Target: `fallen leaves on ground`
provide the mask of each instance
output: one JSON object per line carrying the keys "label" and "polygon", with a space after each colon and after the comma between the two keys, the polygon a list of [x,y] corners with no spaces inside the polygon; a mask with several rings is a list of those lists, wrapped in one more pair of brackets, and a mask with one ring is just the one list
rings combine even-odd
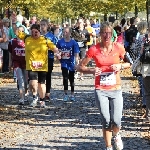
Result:
{"label": "fallen leaves on ground", "polygon": [[7,73],[5,74],[1,74],[0,77],[0,84],[10,83],[14,83],[14,81],[12,73]]}

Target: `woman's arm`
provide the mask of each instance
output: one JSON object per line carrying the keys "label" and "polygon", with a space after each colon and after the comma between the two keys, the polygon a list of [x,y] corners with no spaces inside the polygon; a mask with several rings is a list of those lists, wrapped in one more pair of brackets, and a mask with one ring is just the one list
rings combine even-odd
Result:
{"label": "woman's arm", "polygon": [[6,33],[5,35],[4,29],[1,29],[2,37],[1,39],[0,37],[0,43],[6,42],[7,40]]}
{"label": "woman's arm", "polygon": [[77,53],[74,54],[75,58],[75,65],[77,66],[79,62],[79,54]]}
{"label": "woman's arm", "polygon": [[85,57],[80,63],[77,67],[76,70],[79,72],[81,72],[85,74],[95,74],[95,68],[92,68],[86,67],[88,63],[91,59],[86,56]]}

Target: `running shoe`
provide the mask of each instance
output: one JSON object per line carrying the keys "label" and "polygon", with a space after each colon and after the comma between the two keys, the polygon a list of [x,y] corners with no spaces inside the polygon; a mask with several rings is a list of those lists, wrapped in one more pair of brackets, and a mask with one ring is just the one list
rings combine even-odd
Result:
{"label": "running shoe", "polygon": [[113,137],[116,150],[122,150],[123,148],[123,144],[120,134],[119,133]]}
{"label": "running shoe", "polygon": [[28,102],[29,95],[28,91],[26,94],[25,92],[25,97],[24,102]]}
{"label": "running shoe", "polygon": [[38,97],[34,97],[33,99],[33,103],[32,101],[31,105],[33,107],[37,106]]}
{"label": "running shoe", "polygon": [[20,99],[19,101],[19,105],[24,105],[24,99]]}
{"label": "running shoe", "polygon": [[40,108],[46,108],[45,101],[40,101]]}
{"label": "running shoe", "polygon": [[68,95],[65,95],[63,99],[63,101],[68,101],[69,99]]}
{"label": "running shoe", "polygon": [[104,150],[113,150],[113,148],[112,147],[108,147]]}
{"label": "running shoe", "polygon": [[78,72],[76,72],[74,76],[75,79],[78,79]]}
{"label": "running shoe", "polygon": [[71,101],[75,101],[75,96],[73,95],[71,95],[70,99]]}
{"label": "running shoe", "polygon": [[45,96],[45,101],[48,102],[52,99],[48,96]]}

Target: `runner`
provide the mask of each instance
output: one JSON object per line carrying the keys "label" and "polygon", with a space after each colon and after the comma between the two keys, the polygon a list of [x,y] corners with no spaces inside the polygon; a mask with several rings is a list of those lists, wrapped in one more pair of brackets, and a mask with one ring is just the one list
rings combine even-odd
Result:
{"label": "runner", "polygon": [[[90,42],[87,42],[88,50],[93,44],[96,45],[96,33],[94,28],[92,27],[91,26],[90,22],[87,18],[85,21],[85,28],[88,32],[90,35]],[[92,59],[88,64],[88,66],[92,67]]]}
{"label": "runner", "polygon": [[[86,29],[85,30],[83,19],[79,19],[78,21],[78,25],[80,25],[76,28],[75,29],[76,34],[77,32],[77,37],[73,37],[77,42],[79,46],[80,51],[79,56],[81,62],[82,60],[85,56],[86,51],[88,47],[87,46],[87,42],[90,42],[90,35]],[[83,75],[83,73],[80,73],[80,79],[83,80],[84,80]],[[78,77],[78,71],[75,76],[76,80]]]}
{"label": "runner", "polygon": [[96,45],[96,33],[93,27],[91,27],[90,22],[88,19],[86,19],[85,24],[85,28],[88,32],[90,35],[90,42],[87,42],[88,48],[89,49],[93,44]]}
{"label": "runner", "polygon": [[91,28],[92,26],[95,30],[97,39],[99,36],[100,28],[100,24],[98,23],[96,19],[91,20],[93,21],[91,25]]}
{"label": "runner", "polygon": [[[123,59],[125,54],[125,50],[123,46],[116,42],[112,42],[111,40],[113,32],[113,29],[107,22],[101,25],[100,32],[101,42],[94,46],[93,46],[87,51],[86,56],[82,61],[77,68],[77,70],[82,72],[85,73],[91,74],[95,74],[95,95],[96,103],[100,111],[102,117],[103,129],[103,134],[107,150],[112,150],[112,146],[111,141],[112,135],[113,133],[113,137],[115,144],[117,150],[122,150],[123,148],[123,143],[121,139],[121,137],[119,133],[121,126],[121,122],[123,106],[123,100],[121,87],[120,70],[130,67],[130,63],[126,63],[120,64],[120,58]],[[92,69],[86,67],[87,63],[93,58],[94,59],[96,66],[97,67]]]}
{"label": "runner", "polygon": [[[8,49],[9,39],[9,21],[10,23],[9,19],[5,18],[3,18],[3,22],[4,26],[3,28],[6,35],[7,41],[2,43],[0,43],[0,47],[3,51],[3,63],[2,72],[4,73],[8,73],[9,71],[9,53]],[[2,34],[0,30],[0,37],[2,37]]]}
{"label": "runner", "polygon": [[[48,53],[48,71],[46,77],[46,94],[45,98],[46,100],[50,100],[50,96],[51,82],[51,76],[53,68],[54,62],[54,52],[51,50],[49,50]],[[41,34],[48,38],[49,39],[56,45],[58,40],[57,37],[54,36],[54,33],[50,32],[48,31],[48,27],[49,23],[48,20],[44,19],[43,20],[42,19],[40,23],[41,27]],[[55,30],[58,28],[53,29],[54,31],[55,33]],[[59,27],[58,30],[59,32]]]}
{"label": "runner", "polygon": [[[16,74],[18,87],[20,96],[19,104],[22,105],[24,105],[25,95],[27,92],[27,85],[28,77],[26,69],[25,54],[25,45],[24,41],[23,41],[18,38],[15,38],[13,39],[9,42],[8,49],[10,53],[10,58],[12,58],[12,60],[9,60],[12,62],[15,74]],[[21,25],[18,29],[18,31],[23,32],[24,32],[24,27],[22,26]],[[11,66],[10,67],[11,69]]]}
{"label": "runner", "polygon": [[114,25],[113,23],[114,28],[115,32],[116,30],[117,36],[116,42],[118,42],[123,45],[124,45],[123,36],[122,29],[120,25],[120,21],[119,20],[115,20]]}
{"label": "runner", "polygon": [[58,48],[61,52],[61,60],[60,60],[62,72],[63,79],[64,91],[64,95],[65,93],[63,100],[65,101],[69,100],[68,93],[67,94],[68,88],[68,80],[69,78],[71,89],[71,95],[70,100],[74,101],[75,100],[74,93],[74,79],[75,67],[78,63],[79,46],[78,45],[76,41],[71,39],[71,28],[67,27],[65,27],[63,31],[63,37],[62,39],[58,41],[57,46]]}
{"label": "runner", "polygon": [[33,107],[37,105],[38,98],[37,94],[37,90],[38,90],[40,98],[40,101],[41,107],[45,107],[45,103],[46,85],[45,85],[47,70],[48,72],[48,49],[50,49],[54,51],[58,57],[60,56],[58,52],[58,50],[55,46],[50,40],[45,38],[45,37],[40,35],[40,25],[36,24],[33,24],[31,28],[31,36],[26,37],[28,36],[25,33],[16,31],[16,35],[22,39],[26,40],[25,41],[25,50],[26,66],[26,70],[28,70],[29,82],[31,92],[32,90],[33,96],[33,101],[31,104]]}
{"label": "runner", "polygon": [[[6,42],[7,41],[7,37],[4,30],[3,26],[3,22],[1,18],[0,21],[0,30],[1,32],[0,43]],[[1,68],[2,69],[3,55],[3,52],[0,47],[0,69],[2,72]]]}

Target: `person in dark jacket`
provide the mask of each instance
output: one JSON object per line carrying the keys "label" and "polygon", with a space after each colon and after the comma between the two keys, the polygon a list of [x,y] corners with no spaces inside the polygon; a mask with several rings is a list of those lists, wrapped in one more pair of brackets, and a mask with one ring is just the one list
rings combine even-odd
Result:
{"label": "person in dark jacket", "polygon": [[[73,37],[76,42],[78,43],[80,51],[79,56],[81,62],[84,57],[85,57],[86,51],[88,49],[87,44],[87,42],[90,42],[90,35],[87,29],[85,29],[84,24],[84,23],[83,19],[79,19],[78,22],[78,27],[75,28],[73,32],[75,33]],[[80,79],[83,80],[83,75],[82,72],[80,75]],[[75,78],[78,78],[78,72],[75,76]]]}
{"label": "person in dark jacket", "polygon": [[131,24],[129,28],[125,31],[125,39],[127,43],[128,41],[128,46],[126,47],[126,51],[130,53],[128,54],[132,55],[130,56],[133,57],[132,54],[132,46],[135,41],[137,33],[138,33],[137,27],[135,26],[136,20],[136,19],[137,18],[133,17],[131,18],[130,19],[130,24]]}

